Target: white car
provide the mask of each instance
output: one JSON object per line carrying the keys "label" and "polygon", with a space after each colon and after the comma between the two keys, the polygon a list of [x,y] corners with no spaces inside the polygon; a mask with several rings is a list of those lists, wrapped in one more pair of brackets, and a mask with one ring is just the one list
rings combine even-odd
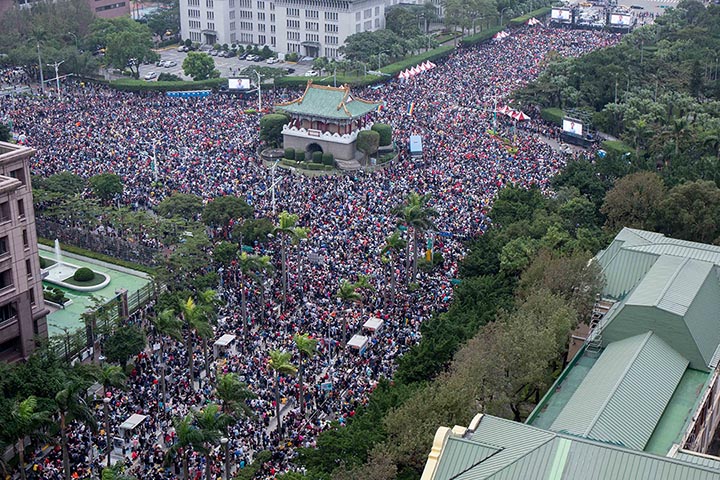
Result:
{"label": "white car", "polygon": [[279,59],[275,57],[271,57],[266,60],[267,65],[268,64],[274,64],[279,62]]}
{"label": "white car", "polygon": [[319,72],[314,70],[309,70],[303,75],[306,77],[315,77],[319,75]]}
{"label": "white car", "polygon": [[156,72],[152,71],[150,71],[142,78],[147,81],[152,80],[156,78],[157,78],[158,74]]}

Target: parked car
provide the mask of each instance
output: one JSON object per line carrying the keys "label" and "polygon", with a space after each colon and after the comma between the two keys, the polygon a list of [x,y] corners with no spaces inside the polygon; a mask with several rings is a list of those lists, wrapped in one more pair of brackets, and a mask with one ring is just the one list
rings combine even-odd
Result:
{"label": "parked car", "polygon": [[155,66],[160,67],[162,67],[164,65],[165,61],[161,60],[159,60],[155,62]]}
{"label": "parked car", "polygon": [[150,71],[142,78],[147,81],[152,80],[156,78],[157,78],[158,74],[156,72],[152,71]]}
{"label": "parked car", "polygon": [[279,62],[279,59],[275,57],[271,57],[266,60],[267,65],[268,64],[275,64]]}
{"label": "parked car", "polygon": [[247,52],[238,56],[238,59],[240,60],[244,60],[251,54],[248,54]]}
{"label": "parked car", "polygon": [[252,54],[248,54],[245,56],[245,60],[250,61],[256,61],[257,58],[260,58],[256,55]]}
{"label": "parked car", "polygon": [[255,55],[253,61],[256,62],[261,62],[263,61],[263,57],[259,56],[260,55]]}
{"label": "parked car", "polygon": [[314,70],[309,70],[303,75],[306,77],[315,77],[319,75],[319,72]]}
{"label": "parked car", "polygon": [[291,74],[295,73],[296,70],[293,68],[289,67],[284,70],[289,74]]}
{"label": "parked car", "polygon": [[180,52],[187,52],[189,50],[187,46],[181,45],[182,46],[178,46],[177,51]]}
{"label": "parked car", "polygon": [[166,61],[164,67],[167,68],[171,68],[177,66],[177,62],[173,61]]}

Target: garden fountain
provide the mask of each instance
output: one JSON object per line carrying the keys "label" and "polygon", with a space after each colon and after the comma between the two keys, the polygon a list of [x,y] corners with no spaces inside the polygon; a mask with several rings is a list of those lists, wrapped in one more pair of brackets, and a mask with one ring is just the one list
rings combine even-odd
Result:
{"label": "garden fountain", "polygon": [[76,271],[81,268],[76,265],[62,261],[62,253],[58,238],[54,243],[54,263],[43,270],[46,274],[44,280],[55,285],[74,290],[87,292],[99,290],[103,288],[109,284],[110,278],[108,275],[94,271],[95,275],[104,278],[101,282],[90,285],[79,285],[71,282]]}

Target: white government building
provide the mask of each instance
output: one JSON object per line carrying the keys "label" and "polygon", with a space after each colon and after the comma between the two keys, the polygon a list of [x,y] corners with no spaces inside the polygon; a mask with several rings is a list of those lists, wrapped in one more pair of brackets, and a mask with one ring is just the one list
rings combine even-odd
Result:
{"label": "white government building", "polygon": [[[267,45],[275,51],[283,54],[295,52],[301,56],[338,58],[338,48],[344,44],[346,38],[355,33],[379,30],[385,28],[385,7],[402,2],[398,0],[186,0],[180,0],[181,36],[194,42],[212,45],[216,44]],[[406,0],[401,3],[424,3],[420,0]]]}

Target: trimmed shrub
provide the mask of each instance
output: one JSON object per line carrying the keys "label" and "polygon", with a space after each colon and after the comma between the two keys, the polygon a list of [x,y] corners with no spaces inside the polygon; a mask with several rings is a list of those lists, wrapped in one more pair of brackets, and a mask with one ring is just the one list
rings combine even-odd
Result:
{"label": "trimmed shrub", "polygon": [[383,123],[375,123],[371,128],[372,130],[377,132],[380,136],[379,143],[380,146],[386,146],[391,144],[392,140],[392,128],[390,125]]}
{"label": "trimmed shrub", "polygon": [[73,278],[75,281],[82,282],[92,281],[95,276],[94,272],[89,268],[85,267],[81,267],[74,273]]}
{"label": "trimmed shrub", "polygon": [[58,288],[54,287],[45,287],[43,291],[43,296],[47,301],[58,304],[62,305],[66,303],[69,299],[65,295],[63,291]]}
{"label": "trimmed shrub", "polygon": [[520,26],[532,18],[536,18],[545,16],[551,13],[551,7],[545,7],[532,11],[522,16],[511,19],[508,24],[511,26]]}
{"label": "trimmed shrub", "polygon": [[332,153],[323,153],[322,158],[322,163],[327,166],[334,166],[335,162],[334,161],[334,157]]}
{"label": "trimmed shrub", "polygon": [[323,153],[319,151],[315,151],[312,155],[312,159],[313,163],[322,163],[322,161]]}
{"label": "trimmed shrub", "polygon": [[284,158],[292,160],[296,159],[295,158],[295,150],[292,148],[285,148],[284,151]]}
{"label": "trimmed shrub", "polygon": [[305,160],[305,152],[302,150],[297,149],[295,153],[295,160],[298,162],[304,162]]}

